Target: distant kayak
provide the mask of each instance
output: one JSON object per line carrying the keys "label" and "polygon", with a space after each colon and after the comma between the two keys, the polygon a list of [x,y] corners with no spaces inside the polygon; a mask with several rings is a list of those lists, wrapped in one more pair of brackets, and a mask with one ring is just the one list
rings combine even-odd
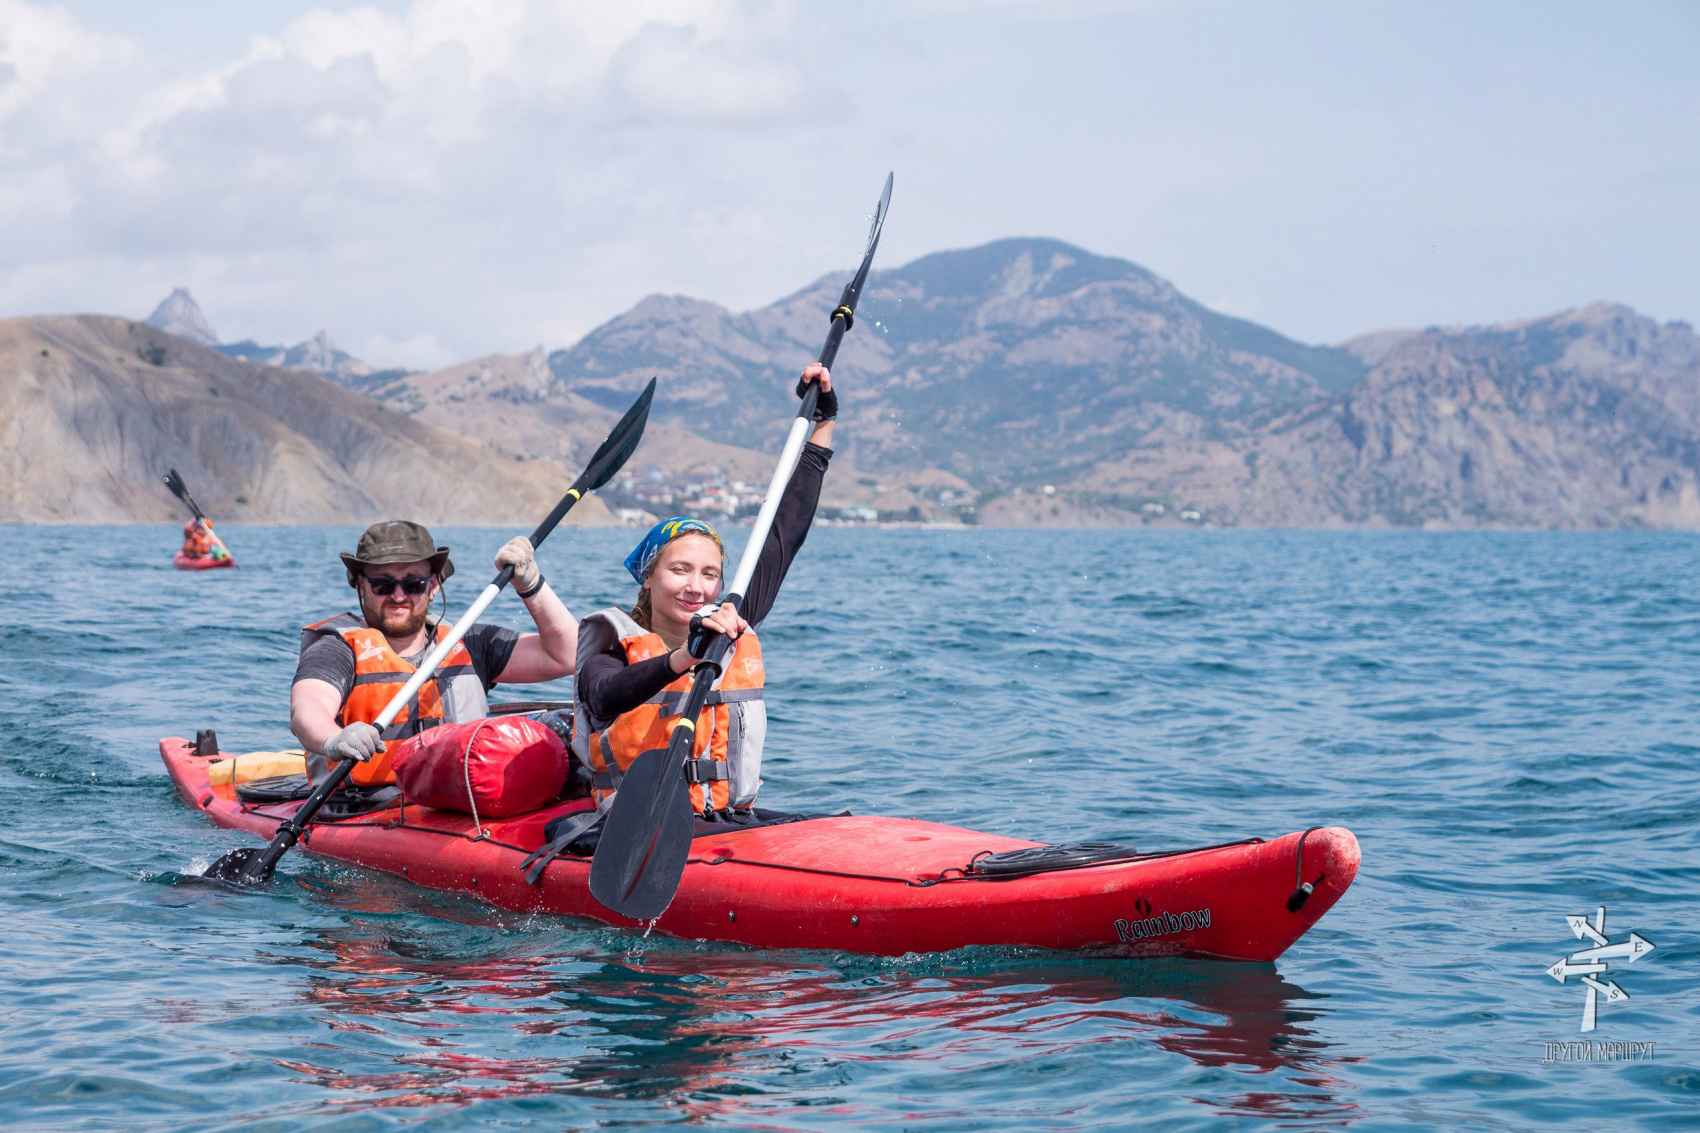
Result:
{"label": "distant kayak", "polygon": [[[1181,956],[1260,962],[1274,961],[1335,904],[1356,877],[1360,848],[1344,828],[1318,828],[1268,841],[1253,839],[1197,849],[1142,854],[1130,849],[1057,847],[913,819],[837,816],[707,834],[696,838],[676,897],[654,927],[677,938],[736,942],[762,948],[826,949],[888,955],[944,951],[971,946],[1022,946],[1130,957]],[[589,806],[577,800],[507,819],[476,821],[471,815],[410,805],[337,821],[315,821],[300,846],[311,853],[395,874],[429,888],[462,892],[506,909],[583,916],[620,926],[643,927],[604,908],[588,893],[589,858],[561,856],[550,861],[532,885],[521,865],[541,845],[548,820]],[[240,800],[235,789],[251,775],[269,777],[299,766],[279,764],[280,753],[197,755],[194,742],[174,737],[160,740],[160,754],[182,799],[217,824],[268,840],[301,803]],[[1310,887],[1307,899],[1292,900],[1301,882]]]}
{"label": "distant kayak", "polygon": [[190,557],[179,551],[174,556],[173,561],[175,568],[181,570],[196,571],[236,567],[237,563],[233,556],[227,555],[222,558],[215,558],[210,556]]}

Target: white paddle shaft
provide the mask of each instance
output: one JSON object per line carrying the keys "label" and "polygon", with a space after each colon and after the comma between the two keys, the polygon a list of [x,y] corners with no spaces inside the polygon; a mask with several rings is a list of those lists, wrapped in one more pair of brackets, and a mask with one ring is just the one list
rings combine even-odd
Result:
{"label": "white paddle shaft", "polygon": [[778,461],[768,491],[742,553],[729,593],[742,599],[753,576],[780,500],[800,459],[800,454],[814,423],[808,417],[798,416],[794,421]]}
{"label": "white paddle shaft", "polygon": [[486,586],[478,598],[452,628],[449,634],[428,655],[420,666],[386,706],[373,723],[380,731],[390,725],[419,689],[433,674],[441,662],[460,641],[500,592],[500,588],[493,583]]}

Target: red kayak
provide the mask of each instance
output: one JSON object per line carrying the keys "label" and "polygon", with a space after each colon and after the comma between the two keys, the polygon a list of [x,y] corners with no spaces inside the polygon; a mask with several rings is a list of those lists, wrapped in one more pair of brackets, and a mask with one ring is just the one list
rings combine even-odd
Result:
{"label": "red kayak", "polygon": [[[1010,876],[984,871],[986,855],[1037,849],[1041,844],[917,820],[885,817],[827,817],[697,837],[676,897],[654,927],[675,937],[735,942],[762,948],[827,949],[890,955],[944,951],[970,946],[1021,946],[1140,957],[1176,955],[1239,961],[1273,962],[1339,900],[1358,872],[1359,847],[1349,830],[1333,827],[1186,851],[1137,854],[1106,863]],[[621,926],[638,925],[600,906],[588,892],[589,859],[561,856],[548,863],[537,885],[527,884],[519,863],[542,843],[545,823],[561,814],[589,807],[582,800],[480,824],[470,815],[409,805],[344,820],[314,822],[300,848],[337,860],[389,872],[430,888],[463,891],[503,908],[582,916]],[[210,768],[231,755],[197,756],[194,743],[177,737],[160,740],[161,756],[182,798],[219,825],[268,839],[300,803],[250,805],[236,799],[228,767],[214,787]],[[1295,895],[1301,882],[1314,889],[1300,905]]]}
{"label": "red kayak", "polygon": [[233,556],[227,556],[223,558],[203,557],[190,557],[179,551],[174,556],[173,562],[176,569],[182,570],[197,571],[233,567],[237,565]]}

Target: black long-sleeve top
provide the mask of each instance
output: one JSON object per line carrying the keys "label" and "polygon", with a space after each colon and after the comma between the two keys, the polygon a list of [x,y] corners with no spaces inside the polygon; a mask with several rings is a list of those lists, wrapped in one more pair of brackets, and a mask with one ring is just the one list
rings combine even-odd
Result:
{"label": "black long-sleeve top", "polygon": [[[741,607],[741,616],[755,628],[770,611],[791,563],[807,537],[817,507],[821,486],[832,450],[807,442],[779,504]],[[618,641],[604,650],[582,659],[576,676],[577,689],[592,717],[608,721],[642,704],[678,678],[667,654],[629,665]]]}

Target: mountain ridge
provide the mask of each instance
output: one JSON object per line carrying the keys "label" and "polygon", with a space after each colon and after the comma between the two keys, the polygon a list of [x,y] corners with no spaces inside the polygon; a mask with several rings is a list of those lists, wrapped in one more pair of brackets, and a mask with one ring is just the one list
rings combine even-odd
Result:
{"label": "mountain ridge", "polygon": [[[1050,239],[1018,238],[928,256],[873,274],[837,364],[842,406],[837,455],[822,498],[829,515],[1012,525],[1111,525],[1700,527],[1700,342],[1686,323],[1659,323],[1618,304],[1600,304],[1482,327],[1377,330],[1333,346],[1313,346],[1206,307],[1142,266]],[[847,273],[830,273],[766,306],[739,313],[691,296],[649,295],[566,349],[488,356],[433,372],[344,375],[343,382],[419,426],[456,433],[504,462],[574,467],[651,375],[661,380],[646,446],[607,496],[632,522],[656,508],[714,507],[729,515],[752,506],[794,406],[794,375],[815,354]]]}

